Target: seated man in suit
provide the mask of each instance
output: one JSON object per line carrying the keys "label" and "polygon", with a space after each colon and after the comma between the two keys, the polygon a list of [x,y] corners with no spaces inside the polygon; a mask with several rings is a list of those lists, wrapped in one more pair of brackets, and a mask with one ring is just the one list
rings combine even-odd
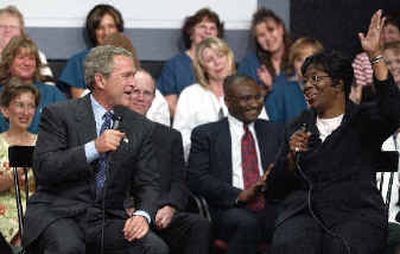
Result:
{"label": "seated man in suit", "polygon": [[[91,50],[85,61],[85,79],[92,93],[82,98],[51,105],[43,110],[34,157],[33,169],[37,178],[37,191],[32,196],[27,207],[25,233],[22,240],[29,253],[52,253],[103,253],[141,253],[143,249],[142,240],[148,236],[150,223],[155,211],[155,204],[159,191],[159,175],[157,174],[151,139],[153,124],[136,113],[123,106],[128,104],[133,87],[136,68],[132,54],[124,49],[111,46],[99,46]],[[124,208],[124,203],[130,192],[134,194],[136,211],[128,216]]]}
{"label": "seated man in suit", "polygon": [[211,214],[218,236],[228,241],[228,253],[255,253],[257,243],[261,241],[267,241],[271,239],[274,221],[276,214],[276,205],[266,200],[263,194],[263,187],[275,156],[278,151],[283,135],[281,126],[257,118],[263,106],[263,100],[262,91],[255,81],[248,77],[236,75],[228,77],[224,83],[225,102],[229,111],[228,117],[217,122],[201,125],[194,129],[191,136],[192,144],[189,159],[189,186],[194,193],[204,196],[210,206]]}
{"label": "seated man in suit", "polygon": [[[192,253],[204,254],[209,252],[210,232],[210,226],[208,221],[196,214],[184,212],[188,196],[188,192],[185,181],[184,172],[185,169],[183,155],[182,139],[180,133],[173,129],[155,122],[155,128],[152,137],[157,165],[161,179],[161,194],[158,200],[158,209],[156,213],[154,223],[156,233],[168,244],[171,253],[177,253],[194,254]],[[155,83],[150,74],[143,70],[139,70],[135,75],[135,87],[131,95],[130,109],[144,116],[149,109],[155,97]],[[155,242],[150,240],[150,245]]]}

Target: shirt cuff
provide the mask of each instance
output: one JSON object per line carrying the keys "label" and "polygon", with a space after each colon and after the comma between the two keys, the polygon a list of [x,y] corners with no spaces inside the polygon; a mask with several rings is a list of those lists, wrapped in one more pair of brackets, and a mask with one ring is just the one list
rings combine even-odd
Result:
{"label": "shirt cuff", "polygon": [[95,146],[95,142],[94,140],[85,144],[84,148],[87,162],[90,163],[96,159],[99,158],[99,154],[96,149]]}
{"label": "shirt cuff", "polygon": [[147,221],[149,225],[151,224],[151,220],[150,215],[146,212],[142,210],[138,210],[136,211],[131,215],[142,216],[147,220]]}

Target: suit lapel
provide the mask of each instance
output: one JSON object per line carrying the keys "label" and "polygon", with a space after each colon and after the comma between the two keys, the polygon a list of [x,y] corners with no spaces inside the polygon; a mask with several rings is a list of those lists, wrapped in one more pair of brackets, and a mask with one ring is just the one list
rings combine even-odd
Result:
{"label": "suit lapel", "polygon": [[257,121],[255,121],[255,125],[254,126],[257,138],[259,150],[260,150],[261,164],[263,170],[263,172],[266,167],[268,162],[267,159],[271,153],[270,149],[269,151],[270,146],[266,143],[266,141],[271,140],[269,136],[272,135],[264,128],[261,127],[263,126],[259,126],[259,122]]}
{"label": "suit lapel", "polygon": [[231,138],[229,124],[227,118],[224,118],[220,123],[220,130],[222,130],[218,132],[218,136],[217,140],[216,149],[217,154],[220,154],[221,158],[218,158],[219,168],[227,173],[223,175],[225,175],[229,181],[232,181],[232,164],[231,143]]}
{"label": "suit lapel", "polygon": [[78,106],[76,107],[75,116],[77,128],[79,130],[78,135],[79,139],[79,143],[84,144],[91,140],[95,139],[97,137],[96,130],[96,125],[90,99],[90,95],[88,95],[78,101]]}

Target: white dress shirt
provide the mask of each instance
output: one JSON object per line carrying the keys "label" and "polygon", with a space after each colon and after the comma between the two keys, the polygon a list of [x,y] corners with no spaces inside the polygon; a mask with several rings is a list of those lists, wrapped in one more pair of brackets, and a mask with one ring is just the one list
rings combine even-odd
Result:
{"label": "white dress shirt", "polygon": [[[191,142],[190,139],[192,130],[199,125],[220,120],[221,117],[226,117],[228,114],[228,110],[224,102],[223,97],[218,98],[212,91],[196,83],[185,88],[180,95],[178,100],[173,123],[173,128],[177,129],[182,135],[183,144],[185,159],[187,162],[189,154]],[[264,107],[258,118],[266,119],[268,120]]]}
{"label": "white dress shirt", "polygon": [[[228,119],[229,127],[231,138],[231,148],[232,170],[232,185],[237,188],[244,189],[244,185],[242,164],[242,160],[241,141],[244,134],[245,133],[244,128],[244,124],[240,121],[234,117],[228,114]],[[263,172],[258,142],[254,127],[254,123],[250,123],[248,126],[249,130],[253,137],[255,142],[256,147],[257,157],[259,171],[260,177],[263,173]]]}
{"label": "white dress shirt", "polygon": [[170,120],[170,113],[167,101],[166,100],[162,94],[160,93],[158,89],[156,89],[155,93],[155,97],[149,109],[146,114],[146,116],[149,120],[165,125],[169,127],[171,125]]}

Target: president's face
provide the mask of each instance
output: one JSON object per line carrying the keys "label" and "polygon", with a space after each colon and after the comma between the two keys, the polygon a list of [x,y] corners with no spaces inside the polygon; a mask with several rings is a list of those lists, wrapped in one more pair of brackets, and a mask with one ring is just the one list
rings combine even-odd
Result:
{"label": "president's face", "polygon": [[101,86],[102,94],[105,100],[105,103],[110,107],[117,105],[121,105],[128,106],[130,101],[130,96],[133,91],[135,81],[134,78],[136,71],[136,69],[132,59],[129,57],[122,55],[114,56],[113,63],[113,67],[112,71],[108,77],[102,76],[102,82]]}
{"label": "president's face", "polygon": [[240,84],[235,84],[231,89],[230,94],[226,96],[225,102],[229,110],[230,114],[242,122],[247,124],[255,121],[258,117],[263,107],[263,98],[261,89],[252,79],[251,81],[246,81]]}

